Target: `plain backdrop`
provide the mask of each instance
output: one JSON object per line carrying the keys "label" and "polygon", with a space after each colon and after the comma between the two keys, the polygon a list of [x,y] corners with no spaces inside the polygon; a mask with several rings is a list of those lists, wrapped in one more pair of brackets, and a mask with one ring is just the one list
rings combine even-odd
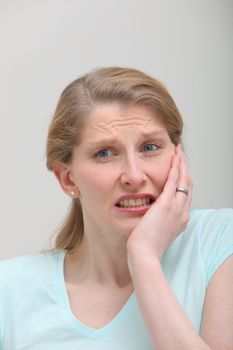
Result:
{"label": "plain backdrop", "polygon": [[215,208],[224,207],[233,207],[233,141],[232,137],[233,129],[232,115],[233,105],[232,91],[233,85],[233,0],[39,0],[0,0],[0,151],[1,157],[0,188],[0,259],[26,254],[31,254],[49,246],[52,237],[67,210],[69,199],[60,189],[53,175],[46,170],[45,161],[45,145],[48,126],[60,94],[64,87],[77,77],[95,67],[113,65],[128,66],[140,69],[163,81],[173,96],[184,118],[185,123],[184,143],[194,183],[193,207]]}

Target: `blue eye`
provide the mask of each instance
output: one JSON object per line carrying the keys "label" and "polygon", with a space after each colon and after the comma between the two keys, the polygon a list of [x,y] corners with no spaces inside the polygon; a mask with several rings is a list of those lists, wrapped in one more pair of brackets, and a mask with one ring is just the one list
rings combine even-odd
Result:
{"label": "blue eye", "polygon": [[143,146],[143,152],[151,152],[156,151],[159,147],[157,145],[153,144],[147,144]]}
{"label": "blue eye", "polygon": [[107,149],[103,149],[103,150],[98,151],[96,154],[97,157],[101,158],[105,158],[109,157],[113,155],[113,152],[111,150]]}

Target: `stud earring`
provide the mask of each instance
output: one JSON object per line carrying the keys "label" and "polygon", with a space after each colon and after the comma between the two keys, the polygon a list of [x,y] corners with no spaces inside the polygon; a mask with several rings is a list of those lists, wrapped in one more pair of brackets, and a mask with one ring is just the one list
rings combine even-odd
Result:
{"label": "stud earring", "polygon": [[75,191],[71,190],[73,191],[70,191],[70,194],[73,198],[75,195]]}

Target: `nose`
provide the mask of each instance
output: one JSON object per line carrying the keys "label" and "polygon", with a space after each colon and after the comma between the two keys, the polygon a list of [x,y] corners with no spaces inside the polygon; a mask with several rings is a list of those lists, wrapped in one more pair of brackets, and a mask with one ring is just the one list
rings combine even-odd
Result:
{"label": "nose", "polygon": [[132,190],[136,190],[143,186],[146,182],[147,177],[146,176],[142,162],[134,156],[129,158],[125,159],[123,164],[122,167],[121,179],[120,180],[122,185],[127,187],[128,189]]}

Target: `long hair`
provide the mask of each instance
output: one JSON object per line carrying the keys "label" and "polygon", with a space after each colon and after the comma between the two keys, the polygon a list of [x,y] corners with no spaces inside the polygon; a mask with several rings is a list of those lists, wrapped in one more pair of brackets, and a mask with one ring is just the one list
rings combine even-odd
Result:
{"label": "long hair", "polygon": [[[74,147],[79,144],[86,118],[97,105],[108,103],[118,103],[124,105],[141,105],[148,106],[154,110],[156,119],[159,120],[166,129],[172,142],[176,145],[180,143],[182,134],[183,124],[182,118],[176,105],[172,97],[162,83],[142,72],[132,68],[110,67],[105,68],[99,68],[75,80],[65,88],[60,97],[59,101],[49,128],[47,142],[47,168],[52,171],[57,161],[61,161],[68,164],[71,160]],[[55,248],[60,249],[71,250],[82,241],[84,229],[82,210],[79,199],[75,198],[72,201],[70,210],[64,222],[57,235],[55,243]]]}

